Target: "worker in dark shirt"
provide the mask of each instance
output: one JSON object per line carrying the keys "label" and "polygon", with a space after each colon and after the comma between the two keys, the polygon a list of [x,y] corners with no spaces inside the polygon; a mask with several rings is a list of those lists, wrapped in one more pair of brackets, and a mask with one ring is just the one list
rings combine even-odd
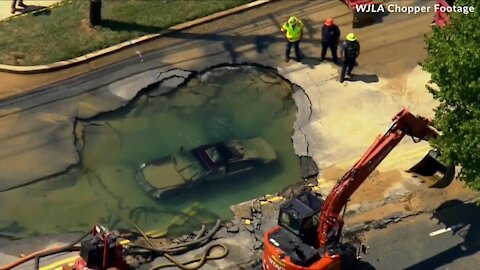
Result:
{"label": "worker in dark shirt", "polygon": [[320,61],[321,62],[325,59],[327,48],[330,48],[332,54],[332,58],[333,62],[337,63],[338,59],[337,58],[337,47],[340,35],[340,30],[338,26],[333,23],[333,19],[329,18],[325,21],[324,27],[323,25],[322,30],[322,50],[321,54]]}
{"label": "worker in dark shirt", "polygon": [[17,11],[17,3],[19,7],[23,8],[23,9],[27,7],[28,6],[23,3],[23,0],[12,0],[11,11],[12,15],[13,14]]}
{"label": "worker in dark shirt", "polygon": [[346,36],[346,40],[342,45],[343,64],[340,79],[340,83],[343,83],[346,74],[352,79],[353,76],[352,73],[354,67],[356,62],[356,58],[359,56],[360,52],[360,45],[356,38],[356,37],[354,33],[350,33]]}

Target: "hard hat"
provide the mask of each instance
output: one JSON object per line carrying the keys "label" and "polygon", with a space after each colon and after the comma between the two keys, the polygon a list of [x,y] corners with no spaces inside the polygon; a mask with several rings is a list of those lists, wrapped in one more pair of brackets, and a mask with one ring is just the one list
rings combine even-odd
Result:
{"label": "hard hat", "polygon": [[288,19],[288,23],[291,25],[296,25],[298,21],[299,20],[295,17],[293,16]]}
{"label": "hard hat", "polygon": [[325,24],[326,26],[330,26],[333,25],[333,19],[329,18],[327,20],[326,18]]}
{"label": "hard hat", "polygon": [[349,41],[355,41],[356,39],[356,37],[354,33],[350,33],[346,36],[346,40]]}

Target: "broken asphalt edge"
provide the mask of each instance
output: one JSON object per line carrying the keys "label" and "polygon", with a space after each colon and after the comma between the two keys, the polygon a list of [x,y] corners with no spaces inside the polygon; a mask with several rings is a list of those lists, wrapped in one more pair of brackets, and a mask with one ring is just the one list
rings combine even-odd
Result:
{"label": "broken asphalt edge", "polygon": [[110,47],[89,53],[85,55],[66,60],[44,65],[26,66],[19,66],[0,64],[0,71],[11,73],[24,74],[44,73],[53,71],[80,64],[103,56],[108,55],[133,46],[141,44],[177,31],[180,31],[225,17],[236,14],[277,0],[258,0],[250,3],[232,8],[190,21],[185,22],[171,27],[156,34],[150,34],[131,40],[120,43]]}
{"label": "broken asphalt edge", "polygon": [[[403,221],[411,217],[414,217],[423,214],[431,214],[441,209],[450,207],[451,205],[440,207],[426,207],[423,209],[412,211],[401,211],[386,215],[382,217],[375,220],[366,220],[355,222],[351,224],[346,225],[343,234],[346,236],[358,235],[362,233],[367,232],[371,230],[382,229],[386,228],[388,225],[398,223]],[[475,195],[464,198],[459,198],[459,201],[465,203],[474,203],[480,200],[480,195]],[[371,209],[370,211],[375,211],[375,209]]]}

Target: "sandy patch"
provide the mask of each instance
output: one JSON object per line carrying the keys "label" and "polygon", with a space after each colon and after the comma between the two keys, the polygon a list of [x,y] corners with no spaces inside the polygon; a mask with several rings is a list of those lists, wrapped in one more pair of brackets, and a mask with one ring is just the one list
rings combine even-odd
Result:
{"label": "sandy patch", "polygon": [[[400,181],[404,178],[398,170],[382,172],[376,170],[371,174],[355,192],[352,196],[349,204],[353,205],[354,204],[365,202],[371,202],[381,200],[385,198],[386,193],[391,186]],[[346,173],[348,169],[339,168],[337,167],[330,167],[323,170],[320,176],[328,181],[336,181],[342,177]]]}

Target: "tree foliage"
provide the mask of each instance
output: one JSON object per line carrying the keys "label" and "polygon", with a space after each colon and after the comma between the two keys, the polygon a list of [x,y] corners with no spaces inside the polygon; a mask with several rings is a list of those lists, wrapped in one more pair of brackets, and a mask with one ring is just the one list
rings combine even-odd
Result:
{"label": "tree foliage", "polygon": [[430,73],[432,81],[439,87],[435,89],[428,87],[433,96],[441,102],[435,113],[434,124],[443,134],[433,142],[434,147],[439,149],[445,162],[454,162],[461,166],[460,178],[473,188],[480,191],[480,4],[480,0],[457,0],[455,5],[475,6],[475,12],[469,14],[455,13],[450,14],[450,24],[442,28],[434,27],[433,32],[426,40],[428,55],[423,68]]}

